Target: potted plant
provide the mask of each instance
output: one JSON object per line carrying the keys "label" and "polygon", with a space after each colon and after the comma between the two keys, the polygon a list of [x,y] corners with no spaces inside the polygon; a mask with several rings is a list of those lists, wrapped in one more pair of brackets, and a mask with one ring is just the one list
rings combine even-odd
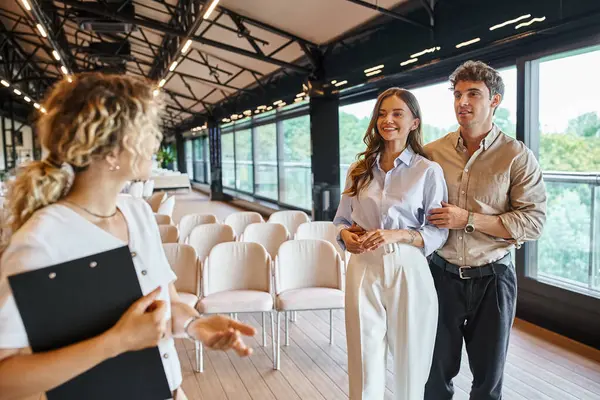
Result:
{"label": "potted plant", "polygon": [[157,154],[157,160],[162,169],[163,168],[173,170],[173,166],[175,158],[175,157],[171,148],[167,147],[168,148],[161,148]]}

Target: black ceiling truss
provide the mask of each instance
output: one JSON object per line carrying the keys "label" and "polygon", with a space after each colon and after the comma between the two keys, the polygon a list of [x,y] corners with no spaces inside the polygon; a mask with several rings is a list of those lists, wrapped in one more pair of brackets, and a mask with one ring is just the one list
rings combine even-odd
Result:
{"label": "black ceiling truss", "polygon": [[276,59],[271,57],[261,55],[251,51],[203,37],[199,36],[189,36],[187,32],[169,26],[161,22],[150,20],[145,20],[138,18],[128,18],[124,16],[115,14],[109,11],[103,11],[87,5],[87,3],[74,0],[55,0],[77,9],[87,11],[97,15],[140,26],[162,33],[183,38],[189,37],[194,42],[207,45],[261,61],[275,65],[305,74],[312,72],[308,68]]}
{"label": "black ceiling truss", "polygon": [[[377,11],[382,14],[393,18],[412,25],[418,27],[423,28],[428,30],[432,30],[432,26],[429,26],[417,21],[416,21],[394,11],[388,10],[375,4],[362,0],[345,0],[355,4]],[[422,1],[428,1],[424,0]]]}

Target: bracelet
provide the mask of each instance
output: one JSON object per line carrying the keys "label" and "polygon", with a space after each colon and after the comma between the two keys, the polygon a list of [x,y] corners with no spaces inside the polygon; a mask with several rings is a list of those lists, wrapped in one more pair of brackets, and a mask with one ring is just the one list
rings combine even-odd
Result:
{"label": "bracelet", "polygon": [[406,244],[412,245],[415,241],[417,236],[417,233],[412,230],[408,229],[407,230],[407,231],[411,237],[411,241]]}
{"label": "bracelet", "polygon": [[193,341],[196,341],[197,339],[191,335],[188,331],[189,326],[194,322],[197,320],[201,319],[201,317],[197,316],[193,316],[195,317],[191,317],[185,322],[183,327],[184,331],[184,332],[189,339]]}

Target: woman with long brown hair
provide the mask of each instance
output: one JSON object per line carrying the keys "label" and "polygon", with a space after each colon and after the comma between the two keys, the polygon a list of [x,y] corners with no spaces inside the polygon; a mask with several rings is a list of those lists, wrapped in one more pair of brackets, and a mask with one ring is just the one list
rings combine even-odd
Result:
{"label": "woman with long brown hair", "polygon": [[378,97],[364,140],[367,149],[358,155],[358,161],[350,167],[345,188],[334,222],[340,228],[339,240],[341,245],[352,254],[347,270],[346,287],[346,322],[350,400],[379,400],[384,398],[386,375],[386,357],[388,345],[394,358],[395,372],[394,398],[398,400],[418,400],[424,397],[424,386],[428,378],[436,335],[438,304],[435,288],[425,257],[444,244],[449,231],[430,225],[426,218],[430,210],[441,206],[441,201],[447,201],[447,189],[441,167],[425,157],[422,145],[422,119],[419,105],[415,97],[407,90],[392,87]]}
{"label": "woman with long brown hair", "polygon": [[[161,354],[167,380],[174,399],[186,399],[181,389],[182,376],[173,336],[180,336],[201,341],[209,348],[226,350],[232,348],[242,357],[251,353],[240,338],[240,334],[253,335],[255,328],[220,316],[200,318],[196,310],[180,301],[173,284],[176,278],[167,261],[152,211],[145,201],[131,197],[118,196],[126,181],[149,179],[153,153],[157,150],[162,137],[159,127],[161,105],[159,96],[154,97],[152,84],[126,76],[88,73],[73,77],[73,82],[61,81],[53,88],[44,104],[47,111],[37,122],[41,143],[48,153],[44,160],[32,162],[23,167],[8,192],[13,235],[1,258],[0,295],[0,399],[40,398],[40,394],[71,380],[104,361],[126,352],[157,346]],[[112,328],[95,337],[51,351],[30,354],[28,337],[7,280],[8,275],[35,270],[118,248],[129,246],[138,281],[144,296],[132,305]]]}

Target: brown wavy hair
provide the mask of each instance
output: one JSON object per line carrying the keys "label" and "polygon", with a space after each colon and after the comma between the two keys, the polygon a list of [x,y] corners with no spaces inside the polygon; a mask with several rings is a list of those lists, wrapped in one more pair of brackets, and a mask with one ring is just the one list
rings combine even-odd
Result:
{"label": "brown wavy hair", "polygon": [[411,146],[414,152],[424,157],[426,157],[423,147],[422,132],[422,116],[420,107],[416,98],[410,91],[403,89],[394,87],[387,90],[380,94],[374,107],[370,122],[364,137],[363,141],[367,146],[366,150],[358,154],[356,163],[349,173],[349,177],[351,180],[351,186],[342,193],[352,196],[356,196],[365,188],[369,185],[373,178],[373,169],[376,164],[376,158],[385,148],[385,141],[379,133],[377,123],[382,102],[388,97],[395,96],[402,100],[408,107],[414,118],[418,118],[420,122],[417,128],[408,133],[407,145]]}
{"label": "brown wavy hair", "polygon": [[70,165],[75,174],[87,169],[93,160],[103,159],[114,150],[124,150],[133,154],[131,167],[135,170],[137,157],[151,157],[150,136],[162,140],[159,124],[162,109],[160,96],[153,96],[153,85],[149,82],[123,75],[106,75],[99,73],[83,73],[72,77],[72,83],[64,79],[51,90],[44,102],[47,113],[41,115],[36,125],[42,147],[49,152],[45,160],[31,162],[21,167],[15,180],[9,187],[8,200],[11,228],[13,232],[20,228],[38,209],[56,202],[65,195],[73,176],[69,169],[61,167],[66,163]]}

